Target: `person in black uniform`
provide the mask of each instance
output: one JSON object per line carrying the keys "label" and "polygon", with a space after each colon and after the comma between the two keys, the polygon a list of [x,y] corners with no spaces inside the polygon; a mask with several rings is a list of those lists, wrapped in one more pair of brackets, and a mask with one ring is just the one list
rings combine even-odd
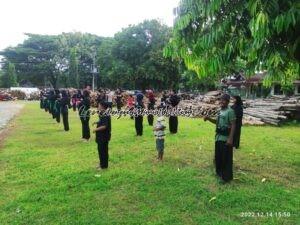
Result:
{"label": "person in black uniform", "polygon": [[240,96],[234,96],[233,99],[234,99],[234,103],[231,108],[234,110],[236,117],[236,123],[235,130],[233,138],[233,148],[234,146],[237,150],[239,148],[240,144],[241,129],[242,125],[243,113],[243,103]]}
{"label": "person in black uniform", "polygon": [[49,110],[49,102],[50,92],[48,91],[46,91],[43,97],[44,97],[43,101],[45,113],[46,112],[50,111]]}
{"label": "person in black uniform", "polygon": [[[135,118],[135,123],[136,135],[138,136],[142,136],[143,134],[143,115],[136,115]],[[145,107],[143,101],[143,99],[144,95],[140,92],[139,91],[136,95],[136,99],[135,106],[136,110],[143,110]]]}
{"label": "person in black uniform", "polygon": [[74,93],[72,96],[71,100],[72,106],[74,113],[76,110],[76,99],[77,93]]}
{"label": "person in black uniform", "polygon": [[[176,134],[178,130],[178,117],[174,115],[171,115],[169,118],[169,130],[171,134]],[[175,109],[179,103],[180,101],[180,99],[178,95],[177,96],[173,90],[172,92],[171,90],[169,100],[168,98],[169,109]]]}
{"label": "person in black uniform", "polygon": [[166,93],[167,92],[163,91],[161,99],[161,102],[159,108],[165,109],[166,107],[167,102],[167,98],[168,98]]}
{"label": "person in black uniform", "polygon": [[111,138],[111,117],[105,113],[108,107],[108,103],[101,101],[98,105],[99,117],[99,121],[95,123],[98,127],[93,130],[93,133],[96,133],[96,142],[98,146],[98,151],[100,164],[99,168],[103,169],[107,169],[108,167],[108,160],[109,156],[108,149],[109,142]]}
{"label": "person in black uniform", "polygon": [[54,94],[55,95],[53,90],[51,90],[49,91],[48,100],[49,108],[48,112],[53,115],[52,111],[53,113],[53,111],[55,99],[55,98]]}
{"label": "person in black uniform", "polygon": [[[148,94],[147,98],[148,96],[148,110],[154,110],[155,106],[155,102],[156,102],[154,94],[152,90],[149,90]],[[153,126],[153,122],[154,118],[153,114],[149,114],[147,117],[149,126]]]}
{"label": "person in black uniform", "polygon": [[122,107],[122,94],[120,89],[118,89],[116,93],[116,102],[117,110],[120,111]]}
{"label": "person in black uniform", "polygon": [[55,91],[51,90],[50,93],[50,100],[49,98],[50,102],[50,111],[48,111],[52,114],[52,118],[55,119],[56,117],[55,106],[55,102],[57,97],[56,96]]}
{"label": "person in black uniform", "polygon": [[43,102],[44,98],[44,92],[42,91],[40,91],[40,108],[43,109],[44,109],[44,100]]}
{"label": "person in black uniform", "polygon": [[60,105],[60,101],[61,99],[60,92],[59,90],[55,90],[55,96],[56,94],[55,98],[56,98],[54,107],[55,115],[55,116],[57,123],[60,123],[60,112],[61,114]]}
{"label": "person in black uniform", "polygon": [[63,120],[64,129],[65,131],[69,131],[68,113],[68,109],[71,108],[70,99],[66,91],[64,90],[62,90],[61,95],[62,93],[62,97],[60,101],[60,108]]}
{"label": "person in black uniform", "polygon": [[82,125],[82,139],[86,141],[89,141],[90,137],[90,129],[89,125],[90,115],[90,95],[88,90],[84,90],[83,94],[83,98],[81,102],[79,104],[79,114]]}

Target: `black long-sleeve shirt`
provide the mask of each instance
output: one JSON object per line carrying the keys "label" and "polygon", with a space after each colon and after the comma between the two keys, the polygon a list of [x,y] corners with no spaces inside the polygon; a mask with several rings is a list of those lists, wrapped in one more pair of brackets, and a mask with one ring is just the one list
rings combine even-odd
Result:
{"label": "black long-sleeve shirt", "polygon": [[241,105],[237,105],[235,104],[230,107],[234,110],[236,117],[236,124],[238,125],[242,125],[243,111],[243,106]]}
{"label": "black long-sleeve shirt", "polygon": [[96,134],[96,141],[97,143],[101,142],[105,142],[110,141],[111,135],[111,117],[107,115],[102,115],[99,117],[99,121],[97,123],[97,127],[105,126],[107,128],[101,131],[97,131]]}
{"label": "black long-sleeve shirt", "polygon": [[70,107],[70,98],[67,96],[65,96],[60,99],[60,104],[61,112],[63,113],[67,112],[69,107]]}
{"label": "black long-sleeve shirt", "polygon": [[80,117],[81,117],[85,118],[90,116],[89,110],[90,108],[90,98],[88,97],[84,97],[82,101],[80,103],[78,109],[79,107],[79,113]]}

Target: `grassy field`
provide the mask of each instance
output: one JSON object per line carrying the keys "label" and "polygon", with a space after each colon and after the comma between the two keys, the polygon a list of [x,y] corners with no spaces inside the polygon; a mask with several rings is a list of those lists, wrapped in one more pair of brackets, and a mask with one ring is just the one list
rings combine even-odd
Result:
{"label": "grassy field", "polygon": [[[151,130],[144,117],[144,136],[139,138],[135,137],[134,122],[128,118],[112,119],[112,139],[110,145],[110,162],[108,171],[97,171],[98,158],[95,141],[84,143],[80,140],[81,134],[81,125],[76,113],[70,112],[70,132],[64,132],[61,125],[51,119],[49,114],[39,109],[38,103],[28,103],[18,117],[11,123],[10,134],[2,144],[0,152],[0,224],[22,224],[26,225],[41,224],[105,224],[109,225],[132,224],[182,224],[186,225],[205,224],[299,224],[300,181],[299,170],[300,129],[298,124],[281,127],[243,127],[241,144],[242,148],[234,153],[234,179],[232,183],[222,186],[215,177],[213,163],[214,125],[199,119],[179,118],[179,133],[175,135],[166,134],[165,160],[161,163],[156,161],[155,141]],[[274,213],[265,218],[253,213]],[[290,213],[289,217],[279,216],[283,212]],[[92,117],[91,122],[97,121],[97,117]]]}

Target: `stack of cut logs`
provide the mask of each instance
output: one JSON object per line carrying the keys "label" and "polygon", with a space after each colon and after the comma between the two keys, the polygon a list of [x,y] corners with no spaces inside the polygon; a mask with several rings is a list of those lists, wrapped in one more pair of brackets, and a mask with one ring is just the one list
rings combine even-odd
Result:
{"label": "stack of cut logs", "polygon": [[9,91],[5,90],[0,90],[0,101],[8,101],[15,100],[18,98],[13,97]]}
{"label": "stack of cut logs", "polygon": [[200,95],[188,100],[182,99],[184,100],[181,100],[178,107],[180,108],[187,109],[192,109],[193,111],[193,116],[196,117],[202,117],[206,116],[214,118],[216,117],[219,109],[219,101],[222,94],[222,92],[220,91],[211,91],[213,92],[209,92],[205,95]]}
{"label": "stack of cut logs", "polygon": [[289,119],[300,119],[300,97],[269,97],[271,98],[251,100],[246,100],[245,104],[246,108],[244,110],[245,116],[256,120],[266,124],[279,125]]}
{"label": "stack of cut logs", "polygon": [[[300,97],[270,97],[265,99],[245,100],[244,103],[244,111],[243,124],[256,125],[271,124],[277,126],[290,119],[300,119]],[[222,92],[218,91],[213,91],[201,96],[201,94],[193,99],[181,101],[179,107],[193,109],[195,117],[200,117],[207,116],[215,118],[219,109],[219,102]],[[232,102],[229,104],[233,104]]]}

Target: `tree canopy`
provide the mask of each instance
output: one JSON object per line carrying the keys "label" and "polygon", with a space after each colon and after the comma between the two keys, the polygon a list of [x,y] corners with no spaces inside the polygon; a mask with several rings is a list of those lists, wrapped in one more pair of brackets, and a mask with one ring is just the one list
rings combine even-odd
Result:
{"label": "tree canopy", "polygon": [[173,36],[164,50],[165,56],[170,56],[176,59],[179,58],[183,59],[188,69],[194,70],[201,77],[218,77],[230,74],[241,69],[245,71],[248,75],[253,75],[256,71],[263,70],[267,70],[268,74],[265,80],[265,84],[269,84],[273,81],[279,81],[284,84],[289,83],[299,77],[300,45],[300,8],[299,0],[246,0],[181,0],[179,6],[175,10],[176,18],[173,31]]}
{"label": "tree canopy", "polygon": [[100,78],[102,73],[103,82],[109,83],[115,87],[122,87],[139,89],[152,88],[156,88],[158,89],[175,87],[178,83],[179,77],[178,64],[169,59],[163,58],[163,48],[167,43],[171,33],[171,28],[168,27],[155,20],[145,21],[137,25],[127,27],[113,37],[115,38],[107,38],[99,48],[98,61],[100,69]]}
{"label": "tree canopy", "polygon": [[[38,86],[68,87],[81,88],[92,83],[92,69],[95,64],[99,72],[96,78],[98,87],[124,88],[133,89],[156,88],[160,89],[165,88],[173,88],[178,84],[179,78],[178,63],[164,57],[163,54],[163,49],[171,36],[171,28],[170,28],[156,20],[146,21],[139,24],[130,26],[117,33],[114,37],[100,37],[95,35],[84,33],[63,33],[59,35],[51,35],[25,34],[29,37],[22,43],[15,47],[9,47],[0,53],[4,58],[4,65],[11,63],[15,64],[18,81],[27,80]],[[7,66],[3,66],[3,70],[6,71]]]}
{"label": "tree canopy", "polygon": [[0,74],[1,83],[1,87],[2,86],[6,88],[12,87],[16,87],[18,85],[17,80],[17,78],[14,64],[12,63],[7,63],[9,64],[5,65],[5,72]]}
{"label": "tree canopy", "polygon": [[[19,80],[27,80],[38,86],[44,86],[50,84],[54,87],[62,86],[67,87],[72,83],[73,87],[78,86],[76,71],[80,71],[81,85],[91,80],[90,75],[90,69],[93,62],[91,54],[92,52],[96,52],[96,46],[100,45],[102,38],[91,34],[73,33],[64,33],[60,35],[48,35],[26,34],[28,38],[21,44],[15,47],[10,47],[1,52],[0,53],[4,58],[4,64],[10,63],[14,63]],[[70,71],[72,73],[70,77],[68,76]]]}

